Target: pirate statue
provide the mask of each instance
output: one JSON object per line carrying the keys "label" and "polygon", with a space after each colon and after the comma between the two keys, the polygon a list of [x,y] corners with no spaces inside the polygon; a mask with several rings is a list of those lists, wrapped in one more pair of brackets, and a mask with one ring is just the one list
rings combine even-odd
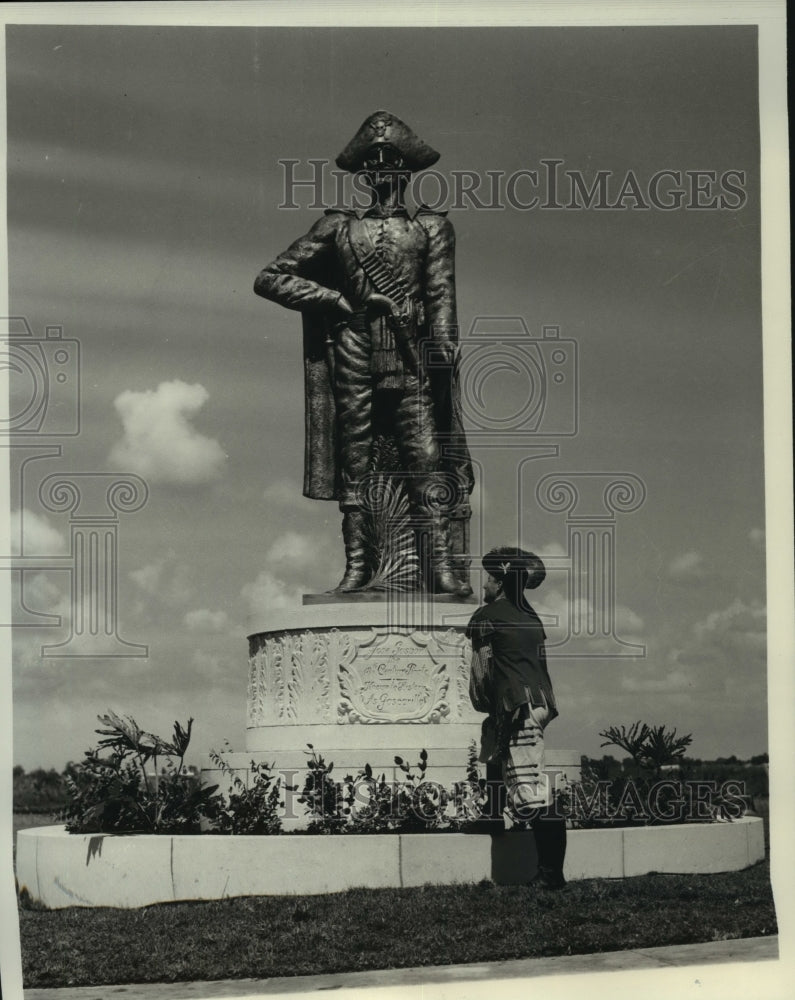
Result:
{"label": "pirate statue", "polygon": [[368,519],[373,513],[366,500],[366,484],[376,472],[397,478],[406,494],[423,582],[428,591],[464,598],[472,594],[468,579],[469,496],[473,485],[472,467],[462,427],[457,372],[457,327],[454,273],[454,230],[444,214],[422,207],[411,217],[403,199],[410,174],[431,166],[440,156],[395,115],[380,110],[369,116],[335,162],[341,169],[360,175],[373,201],[365,212],[330,208],[312,228],[259,273],[253,288],[258,295],[303,314],[306,421],[304,496],[340,502],[347,568],[336,592],[366,589],[375,572],[372,549],[367,543]]}

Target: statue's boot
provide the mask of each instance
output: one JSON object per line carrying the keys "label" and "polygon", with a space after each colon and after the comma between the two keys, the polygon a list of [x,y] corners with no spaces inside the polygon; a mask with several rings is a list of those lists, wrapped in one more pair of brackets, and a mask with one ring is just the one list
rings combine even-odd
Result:
{"label": "statue's boot", "polygon": [[368,582],[369,574],[364,539],[365,513],[358,509],[345,510],[343,515],[342,528],[346,559],[346,567],[344,575],[334,591],[344,593],[359,590]]}
{"label": "statue's boot", "polygon": [[544,889],[559,890],[567,886],[563,873],[567,838],[565,817],[557,816],[551,806],[539,810],[531,822],[535,840],[538,859],[538,872],[531,884]]}
{"label": "statue's boot", "polygon": [[428,534],[427,557],[424,561],[426,584],[433,593],[445,594],[461,598],[469,597],[473,592],[471,586],[456,575],[452,565],[450,546],[450,518],[439,510],[423,511]]}

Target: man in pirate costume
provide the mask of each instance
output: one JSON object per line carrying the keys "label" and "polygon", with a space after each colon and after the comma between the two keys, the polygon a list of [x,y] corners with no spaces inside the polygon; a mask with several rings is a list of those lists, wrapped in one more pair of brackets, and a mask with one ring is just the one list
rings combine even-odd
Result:
{"label": "man in pirate costume", "polygon": [[361,176],[372,193],[372,205],[361,214],[348,209],[328,209],[309,231],[260,272],[253,287],[258,295],[303,314],[306,404],[305,497],[340,501],[347,566],[337,591],[356,591],[366,586],[374,572],[365,542],[368,513],[361,486],[371,472],[384,471],[383,456],[390,454],[405,487],[413,522],[424,545],[420,554],[425,586],[433,592],[464,598],[471,594],[467,569],[469,498],[473,483],[471,462],[462,428],[456,367],[457,333],[454,269],[454,231],[444,214],[421,208],[411,218],[403,201],[410,173],[430,167],[440,156],[395,116],[382,110],[369,116],[335,162],[340,168]]}
{"label": "man in pirate costume", "polygon": [[546,575],[543,563],[537,555],[517,548],[503,547],[491,550],[481,562],[488,575],[484,588],[485,605],[473,615],[465,631],[474,648],[469,693],[475,710],[489,713],[483,724],[480,759],[487,765],[491,812],[479,826],[492,832],[503,832],[503,808],[496,790],[504,785],[504,812],[515,829],[531,827],[535,837],[539,867],[534,882],[543,889],[561,889],[566,885],[563,870],[566,847],[566,819],[557,814],[544,768],[544,729],[559,714],[546,663],[545,632],[538,616],[526,599],[523,591],[538,587]]}

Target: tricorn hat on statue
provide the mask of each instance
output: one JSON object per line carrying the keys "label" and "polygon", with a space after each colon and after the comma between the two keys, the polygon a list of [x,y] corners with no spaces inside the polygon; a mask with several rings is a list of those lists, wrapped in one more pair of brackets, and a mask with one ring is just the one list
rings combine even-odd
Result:
{"label": "tricorn hat on statue", "polygon": [[423,170],[435,163],[439,158],[440,154],[424,142],[402,121],[388,111],[380,110],[371,114],[363,123],[355,135],[336,159],[336,163],[339,168],[354,173],[360,170],[367,153],[375,146],[388,145],[397,150],[403,159],[405,168],[411,172]]}

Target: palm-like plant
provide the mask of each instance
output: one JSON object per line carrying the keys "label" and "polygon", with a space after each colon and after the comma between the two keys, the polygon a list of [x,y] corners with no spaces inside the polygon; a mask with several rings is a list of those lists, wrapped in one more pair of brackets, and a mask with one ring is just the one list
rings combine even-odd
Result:
{"label": "palm-like plant", "polygon": [[400,481],[391,476],[380,474],[374,476],[370,488],[369,516],[365,528],[365,545],[369,564],[376,567],[371,579],[362,589],[377,591],[410,591],[417,587],[419,576],[419,563],[414,536],[410,522],[410,512],[407,497]]}
{"label": "palm-like plant", "polygon": [[[73,832],[138,831],[155,832],[186,832],[197,827],[200,818],[208,809],[212,810],[216,786],[208,788],[197,784],[185,773],[184,760],[190,741],[193,720],[189,719],[186,728],[175,721],[173,743],[145,731],[130,717],[122,717],[110,710],[98,718],[103,727],[95,730],[100,737],[97,748],[87,751],[81,764],[75,766],[66,781],[70,801],[63,814],[68,828]],[[162,779],[158,767],[158,757],[167,757]],[[146,769],[150,761],[154,775]]]}
{"label": "palm-like plant", "polygon": [[627,728],[623,724],[619,727],[613,726],[597,734],[605,739],[599,746],[614,745],[622,749],[630,755],[635,763],[642,767],[648,738],[651,731],[649,727],[644,723],[637,721]]}
{"label": "palm-like plant", "polygon": [[677,738],[675,727],[669,732],[664,725],[651,727],[639,721],[627,728],[623,725],[619,727],[613,726],[599,733],[605,740],[600,746],[615,745],[626,751],[641,769],[653,771],[658,778],[664,765],[673,763],[684,755],[685,750],[693,742],[691,733]]}

